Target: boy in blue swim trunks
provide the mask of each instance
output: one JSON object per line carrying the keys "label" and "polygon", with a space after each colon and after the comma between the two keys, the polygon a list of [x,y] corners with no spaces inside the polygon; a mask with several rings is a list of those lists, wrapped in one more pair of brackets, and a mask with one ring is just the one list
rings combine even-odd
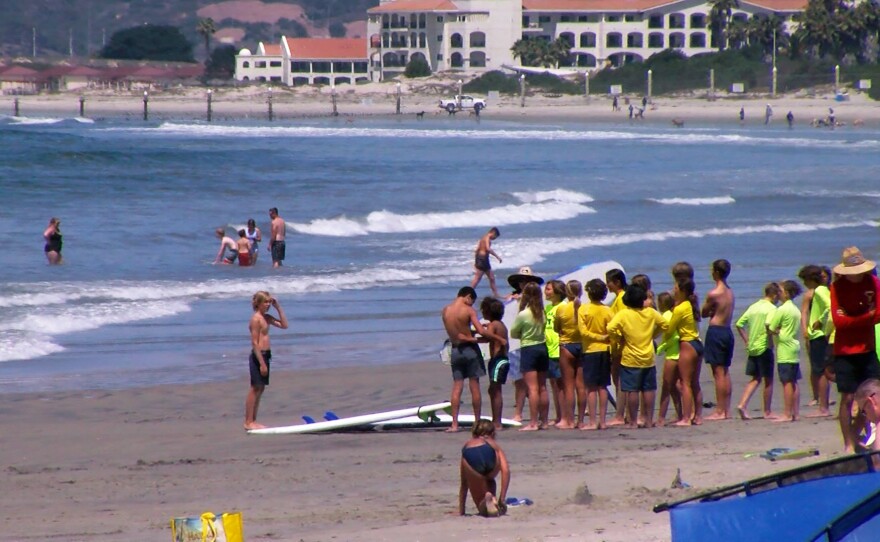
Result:
{"label": "boy in blue swim trunks", "polygon": [[705,340],[704,359],[712,368],[715,383],[716,399],[715,412],[704,418],[707,420],[722,420],[731,418],[730,413],[732,390],[729,370],[732,360],[735,341],[731,327],[735,301],[733,292],[726,282],[731,269],[730,262],[724,259],[718,259],[711,264],[711,276],[717,285],[709,292],[701,310],[701,317],[710,318]]}
{"label": "boy in blue swim trunks", "polygon": [[488,338],[490,352],[488,392],[491,406],[493,423],[497,431],[504,429],[501,422],[503,405],[502,386],[506,383],[509,369],[508,350],[508,329],[502,321],[504,313],[504,304],[496,298],[486,296],[481,303],[481,315],[490,323],[485,327],[496,338]]}

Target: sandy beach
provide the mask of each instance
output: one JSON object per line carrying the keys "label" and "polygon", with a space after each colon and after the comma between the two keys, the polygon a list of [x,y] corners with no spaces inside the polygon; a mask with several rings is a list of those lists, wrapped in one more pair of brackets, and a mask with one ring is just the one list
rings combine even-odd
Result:
{"label": "sandy beach", "polygon": [[[808,126],[812,120],[826,118],[829,107],[834,108],[836,119],[846,127],[877,127],[880,123],[880,105],[862,93],[850,90],[845,101],[836,101],[833,89],[829,86],[774,97],[764,94],[735,95],[719,91],[713,101],[708,100],[704,91],[699,95],[676,97],[656,96],[645,112],[643,122],[671,124],[672,120],[703,124],[739,124],[739,108],[745,109],[745,124],[763,124],[766,104],[770,104],[774,112],[772,123],[784,125],[789,111],[794,115],[796,126]],[[274,120],[330,116],[333,110],[332,90],[328,87],[274,87],[270,93],[269,86],[245,86],[236,88],[219,88],[212,91],[212,119],[218,122],[241,119],[268,119],[268,101],[271,94]],[[621,96],[619,111],[612,111],[610,95],[571,96],[546,94],[536,89],[528,91],[524,107],[519,96],[490,97],[482,118],[506,120],[529,119],[533,121],[629,121],[627,99],[639,107],[642,95]],[[143,89],[131,91],[89,90],[19,97],[20,116],[75,116],[79,114],[80,96],[85,98],[84,111],[87,118],[118,117],[143,120]],[[339,116],[353,122],[360,116],[394,116],[396,112],[397,89],[393,82],[336,86],[336,109]],[[205,119],[207,115],[207,94],[204,88],[149,89],[148,113],[151,120],[182,120]],[[424,111],[426,117],[449,115],[438,107],[439,98],[450,98],[458,90],[455,82],[440,79],[434,82],[408,81],[401,86],[401,114],[408,117]],[[14,96],[5,96],[0,99],[0,112],[11,115],[14,111]],[[460,120],[477,118],[471,113],[464,112],[455,116]]]}
{"label": "sandy beach", "polygon": [[[503,432],[498,438],[513,466],[510,496],[532,498],[534,505],[511,508],[509,516],[499,519],[456,516],[459,450],[467,436],[435,429],[291,436],[247,436],[242,429],[243,403],[247,386],[243,360],[241,379],[233,382],[110,391],[0,395],[3,494],[0,500],[5,540],[61,540],[70,541],[169,540],[169,518],[210,512],[241,511],[247,540],[329,541],[334,540],[411,541],[484,540],[515,541],[567,540],[648,541],[670,540],[669,515],[652,513],[654,504],[808,463],[815,459],[774,462],[743,455],[778,447],[818,447],[821,460],[840,455],[842,449],[836,419],[806,419],[796,423],[772,423],[764,420],[711,422],[690,429],[610,430],[599,432],[547,430],[536,433]],[[451,382],[449,368],[436,361],[396,366],[308,371],[274,371],[258,419],[269,425],[297,424],[302,414],[318,417],[328,408],[343,416],[445,401]],[[735,401],[743,391],[743,361],[741,348],[732,368]],[[677,468],[691,489],[671,489]],[[512,412],[512,386],[505,386],[505,415]],[[714,389],[703,370],[706,401],[714,399]],[[758,396],[752,399],[752,415],[758,415]],[[774,403],[781,401],[781,389],[777,386]],[[289,361],[278,359],[279,370]]]}

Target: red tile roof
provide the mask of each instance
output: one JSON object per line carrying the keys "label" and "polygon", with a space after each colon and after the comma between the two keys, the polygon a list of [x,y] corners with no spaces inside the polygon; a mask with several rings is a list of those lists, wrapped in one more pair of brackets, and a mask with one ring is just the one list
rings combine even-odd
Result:
{"label": "red tile roof", "polygon": [[368,13],[400,12],[404,11],[409,12],[436,11],[457,11],[460,9],[450,0],[399,0],[391,2],[369,9]]}
{"label": "red tile roof", "polygon": [[282,49],[280,44],[264,44],[263,46],[266,56],[282,56]]}
{"label": "red tile roof", "polygon": [[343,59],[367,59],[367,40],[363,38],[286,38],[292,59],[324,59],[328,60]]}
{"label": "red tile roof", "polygon": [[35,70],[22,66],[13,66],[3,70],[0,74],[0,78],[10,81],[32,81],[39,78],[39,73]]}
{"label": "red tile roof", "polygon": [[808,2],[807,0],[741,0],[740,5],[747,4],[774,11],[802,11],[806,9]]}
{"label": "red tile roof", "polygon": [[576,12],[580,11],[597,12],[622,12],[641,11],[669,4],[673,4],[676,0],[523,0],[523,11],[557,11]]}

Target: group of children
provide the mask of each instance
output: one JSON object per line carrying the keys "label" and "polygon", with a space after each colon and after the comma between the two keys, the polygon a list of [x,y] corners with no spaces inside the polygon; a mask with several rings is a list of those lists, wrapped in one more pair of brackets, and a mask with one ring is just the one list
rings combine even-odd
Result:
{"label": "group of children", "polygon": [[214,263],[234,264],[237,259],[240,266],[248,266],[255,265],[258,254],[258,244],[262,239],[260,230],[256,225],[255,220],[251,218],[248,220],[246,228],[242,228],[237,231],[238,239],[236,240],[226,235],[224,228],[217,228],[215,231],[216,238],[220,239],[220,246]]}
{"label": "group of children", "polygon": [[[716,410],[707,419],[730,419],[731,391],[729,369],[734,347],[732,330],[733,294],[726,284],[731,265],[724,259],[712,263],[712,275],[717,284],[701,307],[696,295],[693,266],[681,261],[672,267],[673,291],[654,296],[649,276],[633,275],[629,284],[622,269],[609,270],[604,281],[595,278],[583,286],[577,281],[548,280],[541,291],[542,279],[529,272],[511,276],[519,311],[509,331],[502,321],[505,305],[497,298],[485,297],[479,306],[489,334],[481,340],[489,343],[489,394],[495,426],[501,428],[502,390],[509,370],[516,382],[514,420],[522,421],[525,399],[529,401],[530,420],[523,431],[548,427],[590,430],[621,424],[632,428],[666,424],[670,401],[677,415],[672,425],[685,426],[702,424],[703,393],[699,381],[704,359],[711,366],[716,384]],[[798,273],[807,291],[802,307],[793,303],[803,290],[795,280],[767,284],[762,298],[750,306],[734,324],[749,353],[745,373],[751,378],[736,408],[742,419],[749,419],[748,402],[762,383],[764,419],[795,421],[799,418],[800,337],[809,345],[810,377],[817,416],[829,416],[829,380],[825,373],[831,355],[829,351],[830,319],[829,269],[809,264]],[[784,412],[776,417],[770,408],[776,371],[784,392]],[[608,386],[615,385],[616,415],[607,421]],[[519,356],[507,356],[508,335],[520,340]],[[700,320],[710,318],[705,347],[700,338]],[[659,378],[655,361],[656,354],[664,358]],[[660,395],[657,416],[653,418],[659,380]],[[615,296],[610,305],[603,304],[609,292]],[[555,407],[555,420],[549,418],[551,402]],[[580,301],[584,290],[588,300]]]}

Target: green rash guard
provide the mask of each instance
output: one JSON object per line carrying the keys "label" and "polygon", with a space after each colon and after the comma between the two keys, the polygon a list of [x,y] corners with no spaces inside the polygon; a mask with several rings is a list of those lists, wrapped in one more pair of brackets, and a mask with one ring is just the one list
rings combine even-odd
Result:
{"label": "green rash guard", "polygon": [[778,332],[776,352],[776,363],[798,363],[799,359],[800,343],[798,339],[798,335],[800,328],[801,313],[791,300],[788,300],[777,309],[770,319],[767,327],[774,333]]}
{"label": "green rash guard", "polygon": [[775,305],[768,299],[764,298],[750,305],[744,314],[736,321],[736,328],[746,328],[748,332],[747,352],[749,356],[757,356],[763,353],[768,347],[768,338],[766,327],[770,319],[777,309]]}
{"label": "green rash guard", "polygon": [[546,304],[544,308],[545,316],[545,340],[550,358],[555,359],[560,357],[559,348],[560,350],[560,343],[559,336],[554,329],[556,313],[557,309],[560,307],[561,303],[554,305]]}
{"label": "green rash guard", "polygon": [[510,329],[510,336],[520,340],[521,347],[525,347],[545,343],[545,325],[543,321],[537,321],[532,314],[531,310],[527,308],[518,313]]}
{"label": "green rash guard", "polygon": [[[807,329],[808,337],[810,340],[822,337],[826,335],[827,322],[830,318],[830,290],[824,285],[815,287],[811,304]],[[820,329],[813,329],[813,324],[817,321],[821,323]]]}

